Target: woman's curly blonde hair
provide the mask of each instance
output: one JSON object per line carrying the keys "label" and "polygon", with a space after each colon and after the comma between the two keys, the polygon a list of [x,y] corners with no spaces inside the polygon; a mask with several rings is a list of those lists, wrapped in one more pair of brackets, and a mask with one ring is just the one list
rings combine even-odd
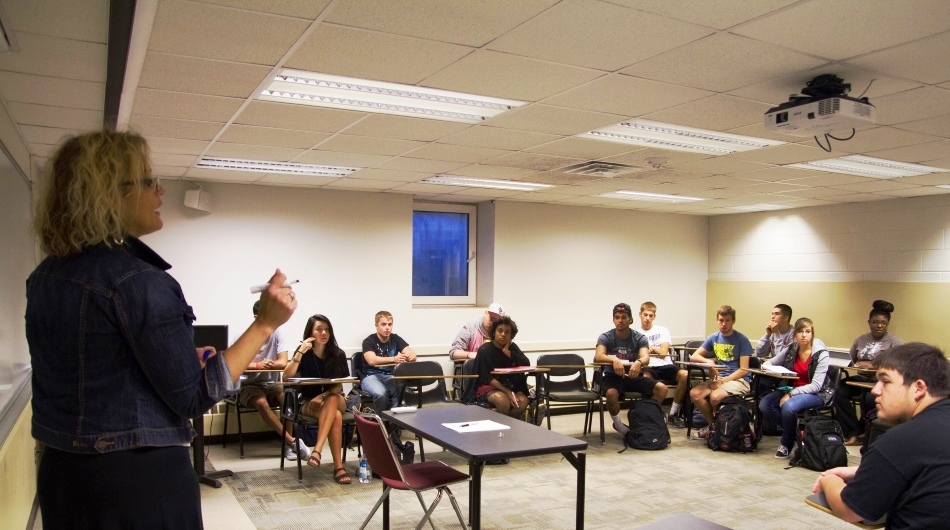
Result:
{"label": "woman's curly blonde hair", "polygon": [[66,257],[80,253],[84,248],[104,242],[108,245],[121,240],[126,236],[122,221],[122,197],[125,184],[146,178],[149,172],[149,150],[146,139],[135,133],[104,130],[82,134],[69,138],[60,146],[48,164],[44,174],[43,190],[38,203],[34,227],[45,253],[53,256]]}

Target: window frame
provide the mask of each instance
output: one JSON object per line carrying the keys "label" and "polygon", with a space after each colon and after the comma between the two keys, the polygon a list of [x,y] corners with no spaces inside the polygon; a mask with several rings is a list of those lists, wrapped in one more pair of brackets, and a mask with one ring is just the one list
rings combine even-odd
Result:
{"label": "window frame", "polygon": [[[476,245],[477,225],[477,206],[473,204],[434,203],[414,202],[412,209],[413,216],[417,212],[452,213],[463,213],[468,215],[468,244],[469,254],[467,258],[468,294],[463,296],[412,296],[412,304],[420,306],[476,306],[476,273],[477,249]],[[410,285],[412,282],[412,266],[415,258],[413,249],[412,254],[412,262],[410,268]]]}

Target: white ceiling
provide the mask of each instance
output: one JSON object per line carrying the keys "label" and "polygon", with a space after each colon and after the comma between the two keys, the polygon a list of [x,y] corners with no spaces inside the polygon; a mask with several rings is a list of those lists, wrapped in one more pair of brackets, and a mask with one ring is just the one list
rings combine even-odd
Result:
{"label": "white ceiling", "polygon": [[[175,179],[407,193],[424,200],[471,202],[498,199],[713,215],[739,212],[731,207],[767,203],[792,208],[950,192],[950,163],[950,3],[945,0],[884,1],[848,0],[478,0],[283,0],[277,3],[248,0],[159,0],[137,87],[124,87],[134,98],[129,126],[149,138],[156,175]],[[108,0],[0,0],[6,27],[12,30],[19,51],[0,55],[0,99],[32,154],[42,163],[63,135],[101,127],[107,59]],[[526,106],[475,125],[256,101],[255,94],[282,67],[459,91],[530,102]],[[877,108],[878,124],[826,153],[811,139],[769,132],[762,127],[763,113],[824,72],[836,74],[852,85],[852,95],[865,94]],[[577,139],[573,135],[634,117],[785,141],[787,145],[718,157]],[[945,173],[888,180],[788,169],[781,164],[858,154],[947,168]],[[343,179],[197,169],[199,155],[329,164],[364,168]],[[438,173],[556,184],[544,192],[518,192],[429,185],[417,182]],[[592,159],[631,165],[641,170],[609,179],[565,174],[562,168]],[[691,204],[664,204],[606,199],[595,195],[621,189],[708,198]],[[668,158],[662,170],[648,169],[646,158]]]}

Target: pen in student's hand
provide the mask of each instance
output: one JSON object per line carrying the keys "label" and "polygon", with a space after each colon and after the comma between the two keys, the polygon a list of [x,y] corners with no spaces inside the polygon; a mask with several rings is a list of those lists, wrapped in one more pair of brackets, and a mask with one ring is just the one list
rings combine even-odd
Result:
{"label": "pen in student's hand", "polygon": [[[265,284],[261,284],[249,287],[251,294],[256,294],[260,293],[265,290],[270,285],[266,283]],[[294,284],[299,283],[299,278],[294,280],[288,280],[283,284],[284,288]]]}

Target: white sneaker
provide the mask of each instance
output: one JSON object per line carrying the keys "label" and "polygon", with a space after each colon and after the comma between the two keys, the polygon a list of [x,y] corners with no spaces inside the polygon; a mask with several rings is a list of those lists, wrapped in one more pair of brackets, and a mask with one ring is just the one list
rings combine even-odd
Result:
{"label": "white sneaker", "polygon": [[286,460],[295,461],[299,458],[305,461],[309,459],[311,451],[307,446],[298,439],[295,441],[294,446],[285,445],[284,454]]}
{"label": "white sneaker", "polygon": [[293,447],[285,444],[284,447],[284,458],[289,461],[296,461],[298,457],[297,453],[294,451]]}
{"label": "white sneaker", "polygon": [[311,449],[304,443],[299,439],[295,441],[297,452],[297,457],[306,462],[310,459],[311,453]]}

